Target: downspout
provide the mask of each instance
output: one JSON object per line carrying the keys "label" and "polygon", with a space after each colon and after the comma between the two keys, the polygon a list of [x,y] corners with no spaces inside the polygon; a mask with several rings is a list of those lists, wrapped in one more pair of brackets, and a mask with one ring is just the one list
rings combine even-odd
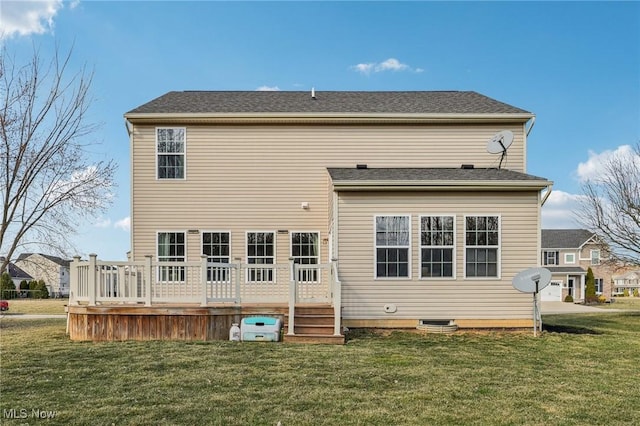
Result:
{"label": "downspout", "polygon": [[131,122],[125,117],[125,127],[129,138],[130,148],[130,177],[129,181],[130,185],[130,249],[128,253],[127,259],[132,261],[136,260],[135,255],[133,241],[134,228],[133,211],[133,164],[133,126]]}
{"label": "downspout", "polygon": [[536,119],[535,114],[531,119],[529,128],[526,131],[526,136],[528,137],[531,131],[535,124]]}

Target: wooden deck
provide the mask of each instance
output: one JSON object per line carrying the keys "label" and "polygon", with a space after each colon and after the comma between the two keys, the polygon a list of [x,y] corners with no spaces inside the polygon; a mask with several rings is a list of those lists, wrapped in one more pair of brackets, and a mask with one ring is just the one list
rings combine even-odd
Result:
{"label": "wooden deck", "polygon": [[333,308],[326,304],[307,304],[296,306],[295,336],[288,335],[288,315],[289,309],[287,304],[256,304],[203,306],[195,305],[153,305],[155,306],[107,304],[95,306],[80,305],[68,307],[68,332],[71,340],[78,341],[168,340],[203,341],[218,340],[228,340],[230,329],[233,323],[240,323],[243,317],[259,315],[279,317],[284,325],[281,335],[285,342],[344,344],[344,336],[333,336]]}

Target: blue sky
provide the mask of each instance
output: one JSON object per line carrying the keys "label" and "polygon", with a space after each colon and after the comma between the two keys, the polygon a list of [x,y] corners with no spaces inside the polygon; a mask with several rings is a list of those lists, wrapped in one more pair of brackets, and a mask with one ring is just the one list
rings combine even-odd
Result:
{"label": "blue sky", "polygon": [[612,153],[640,141],[640,2],[232,2],[0,1],[1,42],[18,56],[31,54],[33,45],[46,57],[57,44],[64,52],[74,45],[73,66],[77,70],[85,63],[94,70],[93,94],[96,99],[91,116],[103,126],[94,136],[102,144],[95,148],[95,158],[114,157],[120,165],[115,201],[109,211],[92,223],[80,224],[77,244],[80,255],[95,252],[103,259],[124,259],[129,247],[129,147],[122,114],[170,90],[326,90],[472,90],[535,113],[536,121],[528,142],[528,172],[555,181],[554,190],[543,211],[543,227],[577,227],[570,214],[581,193],[581,181],[598,172],[598,165]]}

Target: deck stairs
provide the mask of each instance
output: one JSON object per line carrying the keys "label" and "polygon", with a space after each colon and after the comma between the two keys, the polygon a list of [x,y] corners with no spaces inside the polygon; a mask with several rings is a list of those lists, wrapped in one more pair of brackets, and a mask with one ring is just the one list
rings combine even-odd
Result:
{"label": "deck stairs", "polygon": [[285,314],[285,323],[283,341],[290,343],[321,344],[345,344],[345,335],[334,335],[334,310],[332,306],[328,305],[301,305],[295,307],[294,331],[295,335],[287,335],[288,329],[289,317]]}

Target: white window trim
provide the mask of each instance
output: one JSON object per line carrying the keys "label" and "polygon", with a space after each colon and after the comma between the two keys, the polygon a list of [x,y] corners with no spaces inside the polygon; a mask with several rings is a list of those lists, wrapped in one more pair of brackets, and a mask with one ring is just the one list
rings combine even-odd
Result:
{"label": "white window trim", "polygon": [[[543,250],[543,265],[546,266],[559,266],[560,262],[559,256],[561,251],[557,250]],[[549,264],[547,254],[550,253],[554,253],[555,263],[550,263]]]}
{"label": "white window trim", "polygon": [[[155,257],[158,264],[156,268],[151,268],[156,270],[156,282],[166,282],[161,280],[160,271],[161,261],[159,257],[158,244],[159,233],[180,233],[184,234],[184,253],[185,253],[183,262],[187,263],[188,259],[188,234],[187,230],[156,230],[155,249],[156,253]],[[173,283],[183,283],[187,281],[167,281]],[[185,266],[185,280],[187,275],[186,264]]]}
{"label": "white window trim", "polygon": [[[476,214],[468,214],[464,215],[463,224],[462,223],[464,233],[463,238],[463,275],[464,279],[472,281],[478,281],[501,280],[501,261],[502,239],[502,215],[494,213],[478,213]],[[466,269],[466,251],[467,247],[466,240],[466,219],[469,217],[488,217],[490,216],[494,216],[498,218],[498,236],[497,259],[497,276],[493,277],[468,277]],[[472,246],[475,248],[494,248],[494,246]]]}
{"label": "white window trim", "polygon": [[[419,262],[419,279],[423,280],[432,281],[437,280],[441,281],[443,280],[452,281],[456,279],[457,271],[457,255],[456,257],[457,249],[457,218],[455,214],[424,214],[419,216],[418,229]],[[421,237],[422,230],[421,226],[423,217],[453,217],[453,235],[452,258],[452,269],[453,267],[452,277],[422,277],[422,248],[449,248],[449,246],[422,246]]]}
{"label": "white window trim", "polygon": [[273,233],[273,257],[273,261],[272,265],[273,275],[272,280],[268,281],[261,280],[259,281],[253,281],[249,279],[249,275],[248,270],[250,269],[245,269],[245,283],[250,284],[259,284],[261,283],[272,284],[277,282],[277,271],[276,267],[277,257],[277,235],[278,235],[276,230],[246,230],[245,233],[245,241],[244,245],[245,255],[245,262],[248,268],[255,264],[249,264],[248,245],[248,233]]}
{"label": "white window trim", "polygon": [[[601,255],[601,251],[598,249],[592,249],[591,248],[590,253],[589,261],[592,266],[597,266],[601,264],[602,260]],[[597,253],[598,255],[598,262],[596,263],[593,262],[594,257],[594,253]]]}
{"label": "white window trim", "polygon": [[[574,264],[576,263],[575,258],[576,260],[576,256],[575,253],[565,253],[564,256],[564,263],[567,264]],[[573,260],[571,261],[568,260],[569,256],[573,256]]]}
{"label": "white window trim", "polygon": [[[200,248],[202,256],[206,256],[203,249],[204,243],[204,233],[227,233],[229,236],[229,252],[228,259],[229,257],[228,263],[231,264],[233,259],[232,250],[232,235],[230,230],[202,230],[200,233]],[[231,273],[229,273],[229,280],[224,282],[230,282]]]}
{"label": "white window trim", "polygon": [[[402,213],[403,214],[388,213],[383,214],[375,214],[373,221],[373,276],[374,280],[388,281],[399,280],[411,280],[412,278],[412,218],[410,214]],[[385,246],[385,248],[408,248],[408,277],[377,277],[377,243],[377,231],[376,226],[378,217],[390,217],[388,216],[408,217],[409,226],[408,230],[409,234],[409,243],[408,247],[402,246]]]}
{"label": "white window trim", "polygon": [[[187,178],[187,128],[178,126],[159,126],[155,128],[155,132],[154,136],[155,142],[155,173],[156,181],[168,182],[175,181],[185,181]],[[159,154],[158,149],[158,129],[180,129],[184,131],[184,154],[183,152],[184,160],[184,170],[182,178],[160,178],[158,174],[158,158]]]}
{"label": "white window trim", "polygon": [[160,233],[183,233],[185,238],[184,239],[185,253],[184,258],[184,262],[187,262],[188,256],[187,258],[188,249],[188,245],[187,247],[188,240],[187,236],[188,234],[187,230],[159,230],[157,231],[156,232],[155,247],[156,255],[156,261],[160,263],[158,248],[158,238]]}
{"label": "white window trim", "polygon": [[[290,230],[289,235],[289,257],[293,259],[293,246],[292,235],[295,233],[307,233],[311,234],[313,233],[317,234],[318,238],[318,253],[317,260],[318,260],[317,264],[319,268],[321,264],[322,254],[321,239],[321,235],[320,231],[296,230]],[[321,281],[322,275],[321,270],[318,273],[318,279],[314,281],[304,281],[307,283],[320,283]],[[293,279],[293,270],[291,270],[291,279]]]}

